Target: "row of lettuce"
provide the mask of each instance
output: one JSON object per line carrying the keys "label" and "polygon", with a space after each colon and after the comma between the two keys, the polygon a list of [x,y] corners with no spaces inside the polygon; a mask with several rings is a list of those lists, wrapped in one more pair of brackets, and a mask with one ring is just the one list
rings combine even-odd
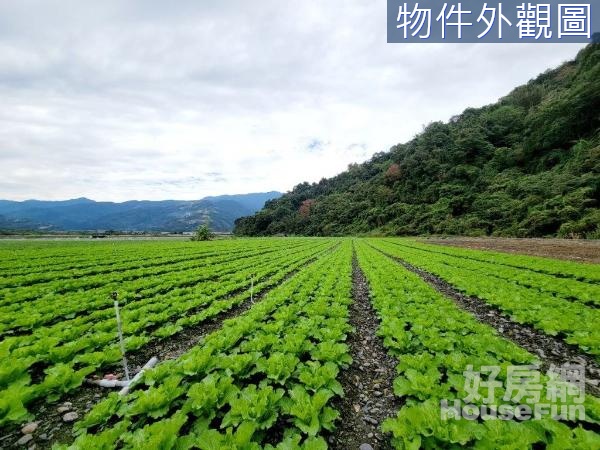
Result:
{"label": "row of lettuce", "polygon": [[391,241],[409,248],[424,250],[434,253],[482,262],[489,262],[499,266],[521,269],[528,273],[539,273],[549,275],[558,278],[564,278],[577,280],[592,284],[600,284],[600,272],[597,264],[589,264],[566,260],[486,250],[485,251],[444,245],[433,245],[423,241],[417,241],[413,239],[384,239],[387,241]]}
{"label": "row of lettuce", "polygon": [[[501,255],[500,261],[494,262],[499,257],[484,252],[427,245],[401,239],[391,240],[373,240],[368,243],[385,253],[438,276],[466,294],[474,296],[496,307],[517,322],[530,325],[546,334],[562,338],[568,343],[579,347],[581,351],[599,360],[600,354],[600,308],[600,285],[595,279],[599,271],[597,265],[578,264],[582,276],[577,279],[563,276],[569,273],[573,263],[532,258],[534,270],[527,268],[517,268],[512,261],[513,255]],[[520,256],[514,258],[518,261],[529,257]]]}
{"label": "row of lettuce", "polygon": [[322,435],[323,430],[333,430],[338,414],[330,405],[332,397],[342,394],[342,387],[336,379],[340,370],[350,362],[349,350],[344,341],[350,329],[348,322],[348,306],[351,301],[351,242],[345,241],[341,245],[271,291],[242,316],[224,322],[221,328],[208,336],[197,346],[179,359],[162,364],[144,376],[145,389],[138,389],[125,398],[112,394],[92,410],[75,428],[80,434],[72,446],[76,448],[112,448],[116,446],[131,448],[193,448],[212,449],[235,448],[251,449],[268,448],[291,448],[323,449],[328,446]]}
{"label": "row of lettuce", "polygon": [[[530,397],[519,399],[506,387],[509,366],[533,365],[537,363],[535,357],[511,342],[499,337],[494,329],[477,321],[473,316],[461,310],[449,299],[424,282],[419,277],[371,246],[375,242],[357,244],[358,259],[371,287],[372,300],[381,321],[379,333],[387,349],[399,362],[394,386],[395,394],[403,399],[404,404],[395,418],[388,419],[383,426],[384,430],[392,433],[395,447],[403,449],[469,447],[494,449],[503,448],[533,448],[537,446],[556,449],[593,448],[600,446],[600,435],[587,430],[600,419],[600,402],[594,397],[586,396],[583,402],[586,417],[578,423],[563,423],[548,417],[538,420],[445,420],[440,403],[445,400],[450,406],[469,398],[469,404],[494,408],[503,403],[515,418],[520,404],[529,404],[533,410],[535,400]],[[464,373],[468,367],[475,373],[482,371],[482,383],[475,387],[476,394],[469,390]],[[549,394],[548,389],[567,388],[564,382],[555,378],[551,383],[543,384],[543,390],[539,393],[542,403]],[[493,398],[489,397],[487,368],[499,368],[495,379],[501,383],[492,392]],[[543,382],[549,378],[533,368],[528,375]],[[557,407],[575,405],[573,398],[567,397],[564,402],[557,398]]]}
{"label": "row of lettuce", "polygon": [[[352,362],[345,340],[349,332],[348,307],[352,300],[352,259],[353,251],[369,283],[373,303],[381,323],[378,331],[388,352],[398,360],[394,391],[403,403],[396,416],[383,423],[383,430],[390,433],[395,448],[524,448],[544,446],[548,448],[594,448],[600,446],[600,436],[592,431],[600,419],[600,405],[595,397],[584,396],[585,417],[568,423],[548,418],[538,421],[502,420],[443,420],[440,402],[462,399],[471,393],[465,391],[465,368],[499,367],[498,380],[506,381],[510,365],[537,363],[535,357],[495,333],[403,267],[393,258],[398,258],[440,275],[463,290],[459,277],[450,279],[451,266],[470,281],[489,278],[497,287],[510,280],[522,299],[534,292],[544,298],[549,292],[558,304],[576,305],[594,312],[590,297],[568,294],[563,285],[554,283],[547,276],[585,290],[581,283],[595,287],[593,276],[572,276],[553,262],[538,260],[528,266],[526,260],[504,255],[493,272],[489,254],[480,252],[449,254],[453,251],[404,240],[340,240],[302,239],[281,241],[241,241],[211,250],[212,243],[203,250],[206,254],[192,267],[178,266],[174,273],[157,276],[161,283],[143,279],[123,295],[128,349],[134,350],[209,319],[247,299],[249,282],[265,295],[245,313],[225,322],[179,359],[163,362],[144,376],[143,382],[126,397],[110,394],[75,425],[76,438],[71,448],[87,448],[324,449],[339,417],[331,401],[344,394],[337,375]],[[89,373],[119,361],[111,305],[100,304],[71,318],[62,317],[56,302],[59,320],[32,329],[13,328],[14,336],[4,336],[0,346],[0,419],[5,425],[32,417],[26,407],[41,397],[51,402],[78,386]],[[31,368],[45,367],[45,377],[32,384]],[[107,295],[107,287],[85,289],[86,295]],[[473,403],[485,406],[485,393],[481,385]],[[490,303],[480,285],[471,284],[472,292]],[[508,392],[499,387],[493,400],[501,401]],[[56,294],[55,302],[79,292]],[[511,399],[508,406],[516,410],[520,402]],[[563,381],[553,379],[554,386],[567,387]],[[538,374],[541,380],[550,381],[546,374]]]}
{"label": "row of lettuce", "polygon": [[[191,258],[186,262],[165,267],[158,273],[154,270],[135,270],[135,277],[127,272],[116,271],[110,274],[79,280],[70,284],[61,282],[58,288],[46,284],[34,287],[28,286],[6,294],[1,292],[0,311],[2,315],[0,321],[0,332],[11,332],[20,333],[61,320],[70,319],[78,315],[88,314],[98,308],[106,307],[111,292],[117,291],[123,301],[130,304],[141,299],[167,293],[176,289],[191,287],[200,283],[208,282],[222,275],[235,274],[238,261],[249,261],[255,264],[268,262],[273,253],[279,252],[279,257],[284,247],[241,246],[233,253],[229,251],[214,255],[209,254]],[[297,243],[286,248],[292,251],[307,244]],[[42,291],[37,296],[35,291]]]}
{"label": "row of lettuce", "polygon": [[[130,266],[136,267],[143,261],[149,259],[155,261],[163,257],[167,258],[180,254],[194,255],[212,252],[229,244],[222,241],[213,241],[201,247],[184,241],[170,241],[156,240],[142,241],[138,240],[100,241],[84,241],[74,240],[52,241],[39,240],[41,241],[4,241],[0,247],[0,272],[0,278],[2,286],[9,278],[12,284],[19,284],[15,277],[26,275],[30,276],[34,282],[43,281],[36,279],[46,274],[51,281],[51,276],[61,275],[54,272],[61,272],[67,270],[74,274],[85,274],[88,270],[92,273],[95,268],[104,269],[117,265],[134,263]],[[26,284],[26,279],[21,279],[22,284]]]}
{"label": "row of lettuce", "polygon": [[[114,254],[105,249],[87,262],[70,263],[68,268],[63,263],[47,264],[37,268],[38,272],[28,272],[27,276],[4,273],[0,283],[0,297],[2,306],[33,300],[43,301],[59,294],[68,294],[84,290],[90,290],[102,287],[106,289],[111,285],[119,287],[122,283],[140,280],[152,276],[159,277],[174,272],[205,265],[213,260],[224,261],[241,257],[257,252],[265,252],[282,247],[283,243],[277,242],[269,243],[262,240],[244,242],[241,246],[235,241],[220,241],[210,242],[197,248],[190,248],[189,244],[183,247],[165,248],[163,243],[140,243],[141,248],[131,247],[132,254],[124,254],[116,243]],[[26,261],[30,252],[16,256],[15,261]],[[291,243],[292,246],[300,244],[298,240]],[[85,268],[86,263],[93,265]],[[85,266],[76,266],[81,263]]]}
{"label": "row of lettuce", "polygon": [[[540,420],[522,421],[517,418],[523,402],[534,407],[534,399],[512,396],[504,383],[493,392],[492,404],[504,403],[514,417],[510,420],[445,420],[441,405],[470,397],[475,406],[491,406],[483,383],[472,391],[467,390],[465,370],[479,371],[491,367],[498,367],[497,381],[507,382],[510,367],[539,363],[534,356],[498,335],[491,327],[482,324],[375,246],[380,243],[386,251],[389,244],[368,240],[344,240],[340,246],[270,292],[245,314],[229,321],[180,358],[160,365],[145,376],[142,385],[126,398],[111,394],[74,427],[77,437],[71,448],[103,448],[298,449],[324,449],[339,417],[331,401],[344,393],[337,379],[340,371],[346,369],[351,359],[345,340],[351,329],[348,324],[348,306],[352,300],[351,264],[353,252],[369,283],[372,301],[380,322],[378,333],[386,349],[398,361],[394,390],[403,405],[395,416],[383,422],[382,429],[391,434],[393,447],[400,449],[437,448],[513,448],[588,449],[600,446],[600,436],[594,432],[600,418],[599,400],[580,392],[586,416],[563,422],[547,417]],[[534,366],[528,373],[545,383],[539,396],[549,398],[552,389],[574,389],[561,379],[539,372]],[[577,400],[557,398],[558,406],[578,406]]]}
{"label": "row of lettuce", "polygon": [[[120,361],[121,355],[116,340],[116,323],[110,293],[117,285],[108,278],[104,286],[87,290],[58,294],[39,301],[24,302],[21,307],[2,312],[3,324],[0,346],[0,425],[32,419],[30,408],[38,398],[52,402],[81,385],[87,376],[102,369],[106,370]],[[329,251],[336,243],[330,240],[298,240],[282,245],[273,244],[265,248],[265,242],[247,241],[235,245],[235,253],[228,252],[223,256],[209,256],[185,269],[174,268],[169,274],[138,279],[126,284],[118,284],[122,303],[121,313],[127,351],[134,352],[153,342],[166,339],[188,327],[202,324],[248,300],[251,286],[255,295],[264,292],[300,270],[308,263]]]}

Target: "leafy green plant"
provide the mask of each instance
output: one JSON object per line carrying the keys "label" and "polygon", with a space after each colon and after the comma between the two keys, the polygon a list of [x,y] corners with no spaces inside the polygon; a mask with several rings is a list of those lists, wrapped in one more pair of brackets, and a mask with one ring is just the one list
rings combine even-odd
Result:
{"label": "leafy green plant", "polygon": [[258,429],[265,429],[271,427],[277,418],[277,404],[284,394],[284,389],[276,389],[263,383],[260,386],[250,385],[236,393],[235,397],[231,398],[229,402],[230,410],[223,418],[221,424],[221,428],[225,428],[232,425],[236,427],[245,421],[250,421],[254,423]]}
{"label": "leafy green plant", "polygon": [[287,353],[276,352],[267,358],[264,358],[257,361],[257,369],[260,371],[265,373],[268,378],[282,384],[284,384],[291,375],[299,361],[299,358],[295,355]]}
{"label": "leafy green plant", "polygon": [[209,375],[200,382],[191,385],[186,393],[188,400],[183,409],[188,409],[194,414],[198,416],[210,417],[214,416],[214,410],[215,410],[230,402],[237,397],[239,390],[233,383],[230,377],[217,375],[213,373]]}
{"label": "leafy green plant", "polygon": [[302,385],[295,385],[289,392],[289,397],[286,397],[282,403],[283,409],[286,413],[294,417],[293,422],[298,428],[310,436],[315,436],[322,428],[332,431],[334,428],[334,422],[340,414],[332,408],[325,405],[334,394],[333,392],[325,389],[321,389],[311,395]]}
{"label": "leafy green plant", "polygon": [[153,418],[158,418],[164,416],[169,410],[173,401],[184,393],[184,388],[181,384],[182,380],[181,376],[174,375],[165,380],[162,384],[152,387],[145,391],[139,391],[135,393],[135,399],[132,403],[126,414],[128,416],[133,416],[142,414],[147,415]]}
{"label": "leafy green plant", "polygon": [[337,379],[339,369],[337,365],[330,361],[323,364],[317,361],[308,361],[305,365],[298,369],[298,379],[305,385],[307,389],[313,392],[323,389],[329,390],[339,396],[343,396],[343,390],[341,385]]}
{"label": "leafy green plant", "polygon": [[129,448],[142,450],[150,448],[160,450],[172,449],[177,440],[178,432],[188,419],[186,415],[181,412],[177,412],[172,417],[146,426],[133,432],[122,435],[123,442]]}
{"label": "leafy green plant", "polygon": [[[320,434],[325,430],[332,430],[337,414],[329,404],[334,396],[343,394],[341,387],[335,379],[340,369],[349,359],[347,346],[342,345],[347,328],[347,307],[351,301],[351,246],[348,240],[330,252],[322,253],[321,257],[268,293],[244,314],[224,322],[221,328],[208,335],[196,346],[176,360],[166,362],[146,372],[141,383],[117,405],[103,405],[93,409],[83,423],[90,426],[81,438],[94,431],[100,421],[108,430],[130,419],[134,423],[120,439],[131,446],[154,427],[170,418],[174,411],[193,419],[184,429],[166,429],[161,441],[181,449],[198,447],[202,449],[229,448],[289,448],[322,449],[328,447]],[[284,432],[280,442],[273,445],[265,443],[280,431]],[[293,345],[286,345],[287,334],[294,336]],[[310,353],[322,343],[317,353]],[[334,333],[316,331],[332,329]]]}
{"label": "leafy green plant", "polygon": [[[482,366],[500,366],[499,379],[506,379],[507,365],[533,364],[536,358],[514,344],[498,336],[493,329],[481,323],[415,275],[375,248],[384,248],[383,244],[370,240],[359,242],[356,247],[359,263],[369,282],[374,306],[382,322],[378,332],[384,339],[384,344],[399,361],[397,368],[398,377],[394,381],[394,393],[402,398],[403,404],[395,418],[390,418],[383,423],[382,430],[393,435],[392,441],[396,448],[452,448],[457,447],[490,448],[527,448],[543,444],[560,448],[584,448],[600,438],[597,434],[584,428],[595,422],[595,415],[600,403],[595,397],[586,396],[586,411],[594,412],[579,422],[576,428],[551,418],[521,422],[514,420],[471,421],[467,420],[442,420],[440,400],[463,399],[466,395],[464,370],[468,363],[476,370]],[[505,394],[503,387],[495,389],[495,397],[500,400]],[[477,405],[483,404],[481,400],[472,400]],[[542,381],[546,375],[539,374]]]}

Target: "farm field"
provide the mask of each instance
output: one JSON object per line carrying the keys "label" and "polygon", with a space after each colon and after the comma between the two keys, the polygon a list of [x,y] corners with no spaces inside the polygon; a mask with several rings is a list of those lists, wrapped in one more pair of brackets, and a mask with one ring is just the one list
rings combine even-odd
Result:
{"label": "farm field", "polygon": [[447,237],[445,238],[430,238],[424,239],[425,242],[476,249],[506,252],[536,256],[556,258],[581,262],[585,262],[600,263],[600,240],[588,240],[527,238],[453,237]]}
{"label": "farm field", "polygon": [[[404,238],[256,238],[193,242],[168,240],[83,242],[79,241],[0,241],[0,448],[268,449],[453,448],[600,448],[600,265],[435,244]],[[135,375],[152,356],[160,362],[146,371],[126,396],[88,381],[125,377],[113,301],[116,292],[129,370]],[[453,417],[460,402],[503,417]],[[535,412],[541,403],[558,409],[527,420],[524,408]]]}

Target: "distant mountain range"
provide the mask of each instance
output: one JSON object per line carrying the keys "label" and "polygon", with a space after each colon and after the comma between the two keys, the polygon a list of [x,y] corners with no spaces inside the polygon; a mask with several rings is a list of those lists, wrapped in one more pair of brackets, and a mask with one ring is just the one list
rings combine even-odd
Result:
{"label": "distant mountain range", "polygon": [[198,225],[208,222],[214,231],[231,231],[237,218],[253,214],[264,206],[266,201],[280,197],[281,193],[274,191],[263,193],[213,196],[193,201],[168,200],[164,201],[128,201],[120,203],[108,202],[98,202],[85,198],[81,198],[63,201],[50,201],[30,200],[19,202],[0,199],[0,229],[19,230],[65,231],[104,230],[127,231],[163,231],[178,232],[194,230]]}

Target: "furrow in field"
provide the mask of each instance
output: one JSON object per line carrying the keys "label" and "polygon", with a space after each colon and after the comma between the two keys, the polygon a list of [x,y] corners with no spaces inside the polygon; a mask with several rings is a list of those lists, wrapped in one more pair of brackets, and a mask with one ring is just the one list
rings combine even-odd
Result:
{"label": "furrow in field", "polygon": [[600,307],[600,285],[583,282],[574,279],[560,278],[555,276],[513,267],[504,266],[494,262],[478,260],[450,254],[437,252],[429,248],[420,248],[404,245],[403,241],[387,241],[383,241],[401,247],[404,254],[410,254],[416,257],[420,257],[453,267],[460,268],[482,274],[483,276],[501,279],[528,288],[556,296],[574,302],[578,302],[590,307],[596,308]]}
{"label": "furrow in field", "polygon": [[[242,302],[232,302],[231,309],[225,309],[199,323],[192,325],[169,337],[153,341],[141,348],[127,354],[128,363],[133,373],[137,373],[146,362],[155,355],[161,361],[176,360],[201,342],[206,336],[222,327],[224,321],[240,316],[257,304],[271,291],[296,276],[326,254],[335,250],[335,246],[304,262],[302,266],[284,274],[272,284],[267,285],[254,292],[251,300],[249,291],[238,299]],[[103,389],[91,384],[85,384],[78,390],[65,396],[61,401],[72,403],[74,411],[88,411],[97,403],[103,400],[111,391],[107,389]],[[46,413],[45,401],[41,401],[31,409],[35,411],[43,407],[44,417],[41,432],[45,431],[53,433],[57,440],[69,440],[72,424],[64,422],[61,414],[51,409]],[[50,448],[50,441],[41,442],[40,448]],[[123,376],[118,367],[116,373]]]}
{"label": "furrow in field", "polygon": [[460,268],[440,263],[433,258],[414,254],[390,243],[369,240],[369,244],[374,247],[439,277],[468,296],[474,296],[496,307],[516,322],[531,326],[543,333],[563,340],[569,344],[578,346],[582,352],[597,360],[600,356],[600,329],[597,325],[600,321],[600,310],[575,302],[571,302],[543,292],[523,287],[511,282]]}
{"label": "furrow in field", "polygon": [[392,383],[395,376],[396,361],[386,352],[381,339],[377,334],[379,320],[370,302],[368,283],[353,253],[352,295],[353,301],[350,307],[349,321],[354,330],[349,335],[346,341],[349,347],[353,362],[349,368],[341,371],[339,379],[344,391],[344,397],[337,399],[333,406],[339,411],[342,418],[328,441],[331,449],[343,450],[359,448],[361,444],[367,443],[380,450],[391,449],[388,436],[381,433],[379,426],[385,419],[394,416],[401,405],[400,400],[394,396]]}
{"label": "furrow in field", "polygon": [[515,322],[500,310],[476,297],[472,296],[467,296],[440,278],[416,267],[400,259],[381,252],[418,276],[439,292],[451,299],[462,309],[476,317],[478,321],[482,322],[495,329],[499,334],[535,355],[541,360],[540,368],[546,372],[550,367],[571,363],[585,366],[587,391],[600,398],[600,365],[590,356],[582,353],[578,347],[566,343],[562,340],[543,333],[530,326]]}
{"label": "furrow in field", "polygon": [[[515,442],[524,449],[548,446],[556,448],[588,448],[598,446],[600,442],[597,426],[600,415],[600,401],[557,377],[542,373],[536,366],[539,360],[515,344],[497,335],[494,329],[478,321],[420,278],[365,242],[361,240],[356,246],[359,263],[369,283],[374,305],[382,322],[378,332],[389,352],[398,360],[397,377],[394,381],[394,393],[404,401],[396,417],[385,421],[381,430],[393,433],[392,443],[397,448],[514,448]],[[549,408],[542,420],[523,420],[518,417],[523,404],[533,409],[540,402],[571,408],[580,402],[574,397],[581,398],[580,412],[564,420],[551,416]],[[466,404],[484,410],[484,416],[491,416],[493,406],[502,407],[504,420],[485,419],[467,420],[458,411]],[[539,395],[525,396],[515,391],[514,383],[526,389],[534,389]],[[557,397],[555,393],[561,387],[569,389],[574,396]],[[469,381],[469,373],[480,378],[480,383]],[[514,368],[526,371],[514,377]],[[445,401],[449,406],[448,410],[442,409]],[[456,403],[457,413],[452,409]],[[513,415],[504,415],[507,410]]]}
{"label": "furrow in field", "polygon": [[[29,403],[35,399],[47,395],[48,391],[54,393],[54,384],[61,385],[63,381],[55,378],[59,376],[73,379],[68,390],[75,388],[81,383],[82,378],[99,367],[114,363],[120,359],[118,346],[114,342],[114,319],[107,321],[92,333],[74,336],[72,341],[53,348],[58,340],[52,338],[34,339],[30,346],[14,347],[14,342],[5,340],[9,352],[2,363],[12,367],[8,380],[21,377],[20,373],[27,377],[27,372],[33,363],[37,366],[31,368],[34,385],[27,385],[19,392],[12,389],[16,396],[8,406],[7,415],[1,420],[9,420],[12,408],[16,408],[20,402]],[[183,302],[178,321],[168,323],[175,312],[168,313],[143,314],[134,322],[129,321],[130,317],[123,310],[124,328],[128,350],[134,350],[157,338],[166,338],[188,327],[202,322],[223,311],[229,310],[246,298],[246,294],[231,295],[239,288],[250,283],[249,272],[241,275],[243,284],[226,289],[218,288],[203,301],[205,306],[196,312],[187,314],[188,304]],[[307,261],[323,251],[323,246],[331,248],[331,241],[320,241],[316,247],[312,247],[291,258],[289,263],[272,262],[273,269],[267,268],[262,272],[256,272],[256,267],[251,268],[258,278],[254,288],[259,290],[278,283],[287,273],[303,266]],[[46,374],[40,376],[40,372],[48,363],[48,358],[56,363],[45,370]],[[156,306],[166,305],[170,308],[172,303],[161,301]],[[2,392],[7,393],[11,391],[10,385]],[[156,329],[156,324],[161,322],[165,323]],[[37,348],[50,345],[49,349]],[[269,277],[263,278],[267,273],[272,273]],[[56,337],[63,340],[64,335]],[[0,376],[0,385],[4,382]],[[154,330],[149,333],[146,329]]]}
{"label": "furrow in field", "polygon": [[449,255],[469,260],[493,263],[499,265],[547,275],[558,278],[572,279],[591,284],[600,284],[600,273],[597,268],[598,264],[588,264],[542,257],[513,254],[484,250],[477,250],[455,247],[449,247],[436,244],[426,244],[404,239],[388,240],[398,245],[445,255]]}
{"label": "furrow in field", "polygon": [[[336,250],[321,258],[294,277],[268,293],[263,300],[235,319],[225,321],[220,329],[206,336],[200,344],[176,360],[163,363],[146,374],[144,382],[130,397],[119,399],[112,395],[94,408],[76,427],[87,432],[77,438],[74,448],[94,448],[101,444],[111,447],[129,447],[136,441],[157,447],[175,444],[195,443],[201,447],[226,448],[267,448],[296,448],[299,444],[311,448],[325,448],[324,430],[332,430],[338,413],[330,406],[332,398],[341,394],[341,387],[336,379],[341,367],[349,362],[348,347],[343,343],[349,330],[347,319],[351,285],[351,246],[347,240]],[[158,400],[159,411],[147,404],[149,399]]]}

